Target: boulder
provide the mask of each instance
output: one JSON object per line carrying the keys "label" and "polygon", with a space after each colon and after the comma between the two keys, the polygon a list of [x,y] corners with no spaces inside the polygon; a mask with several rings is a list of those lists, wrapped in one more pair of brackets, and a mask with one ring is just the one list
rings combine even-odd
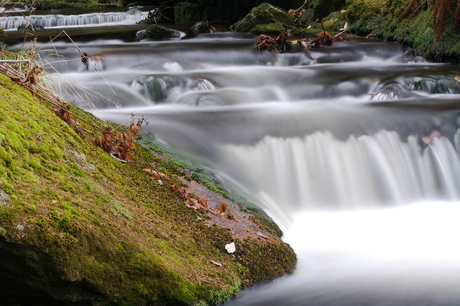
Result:
{"label": "boulder", "polygon": [[178,31],[171,29],[155,24],[153,24],[146,29],[141,36],[143,37],[141,38],[149,38],[155,40],[163,40],[171,38],[178,38],[180,37],[180,33]]}
{"label": "boulder", "polygon": [[196,23],[190,28],[195,35],[200,34],[207,33],[211,33],[215,32],[216,29],[207,21],[200,21]]}
{"label": "boulder", "polygon": [[268,3],[262,3],[262,4],[252,9],[245,17],[234,24],[233,29],[239,32],[250,32],[258,25],[274,23],[280,23],[284,25],[293,26],[295,23],[295,18],[286,11],[278,7],[272,5]]}
{"label": "boulder", "polygon": [[346,0],[315,0],[310,2],[306,8],[305,14],[304,14],[302,19],[306,22],[309,23],[326,17],[333,12],[341,11],[346,5]]}

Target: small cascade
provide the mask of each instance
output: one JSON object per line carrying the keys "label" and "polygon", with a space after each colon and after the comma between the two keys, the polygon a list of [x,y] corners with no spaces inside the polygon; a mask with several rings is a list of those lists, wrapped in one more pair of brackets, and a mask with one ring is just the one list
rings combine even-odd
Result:
{"label": "small cascade", "polygon": [[[211,82],[203,78],[195,78],[180,76],[158,75],[147,75],[145,76],[139,77],[131,83],[131,86],[134,91],[138,92],[147,99],[155,103],[169,103],[174,102],[174,100],[182,96],[191,92],[200,92],[200,93],[215,89]],[[197,105],[196,101],[192,103],[193,99],[183,104],[188,104]]]}
{"label": "small cascade", "polygon": [[404,143],[396,132],[381,131],[374,135],[350,136],[346,141],[338,140],[328,132],[319,132],[300,138],[280,138],[268,136],[253,146],[233,145],[226,145],[222,147],[221,153],[228,168],[242,175],[237,179],[243,184],[248,184],[250,191],[261,190],[256,197],[258,201],[267,205],[268,210],[275,214],[290,215],[299,210],[346,210],[360,208],[381,207],[434,199],[455,200],[460,199],[460,162],[455,148],[449,140],[443,137],[434,139],[430,145],[425,145],[415,136],[410,136]]}
{"label": "small cascade", "polygon": [[117,24],[121,23],[126,24],[133,24],[147,17],[148,12],[134,11],[131,10],[127,12],[110,12],[92,13],[76,15],[42,15],[20,16],[10,16],[0,17],[0,27],[4,29],[16,29],[21,25],[30,23],[47,28],[58,27],[81,26],[111,24]]}

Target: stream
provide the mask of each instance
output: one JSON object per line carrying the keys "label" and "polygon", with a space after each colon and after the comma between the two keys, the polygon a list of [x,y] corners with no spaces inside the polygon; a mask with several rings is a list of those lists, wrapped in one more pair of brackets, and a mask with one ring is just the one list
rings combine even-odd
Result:
{"label": "stream", "polygon": [[[138,29],[128,17],[90,26],[96,34],[85,37],[86,25],[59,25],[57,16],[50,15],[58,30],[77,27],[74,42],[64,37],[51,43],[41,39],[35,45],[47,70],[56,71],[48,76],[56,91],[69,101],[96,114],[100,118],[120,123],[130,122],[131,113],[148,118],[149,125],[142,129],[152,133],[157,141],[174,149],[192,162],[215,172],[225,184],[265,210],[283,229],[286,240],[298,255],[298,264],[293,274],[246,290],[224,305],[460,305],[460,68],[454,65],[429,63],[414,55],[410,48],[393,43],[359,38],[335,43],[331,46],[288,54],[260,52],[252,48],[257,36],[231,32],[222,26],[217,33],[200,35],[195,38],[164,41],[135,40]],[[87,68],[82,64],[80,50],[105,61],[96,61]],[[11,39],[7,41],[11,50],[31,43]],[[118,37],[113,30],[125,24],[130,30]],[[14,38],[18,31],[8,30]]]}

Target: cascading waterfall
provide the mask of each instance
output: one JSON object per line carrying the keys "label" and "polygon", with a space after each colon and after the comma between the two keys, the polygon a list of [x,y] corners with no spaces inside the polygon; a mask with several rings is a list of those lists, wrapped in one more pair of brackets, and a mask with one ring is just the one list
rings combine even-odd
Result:
{"label": "cascading waterfall", "polygon": [[15,29],[24,24],[30,23],[47,28],[58,27],[81,26],[108,24],[133,24],[147,17],[148,12],[144,12],[131,10],[127,12],[110,12],[92,13],[77,15],[41,15],[19,16],[6,16],[0,17],[0,27],[4,29]]}
{"label": "cascading waterfall", "polygon": [[434,138],[431,144],[423,147],[419,138],[411,135],[406,142],[402,142],[398,134],[394,132],[381,131],[374,135],[352,136],[344,141],[335,139],[331,133],[319,132],[300,138],[277,138],[268,136],[253,146],[227,145],[222,147],[221,152],[222,160],[229,168],[238,169],[245,184],[255,184],[249,189],[262,191],[260,203],[285,203],[281,207],[277,204],[267,208],[277,214],[280,209],[289,210],[291,214],[300,209],[348,209],[388,205],[400,205],[406,203],[429,199],[459,200],[460,194],[460,162],[454,146],[445,138]]}

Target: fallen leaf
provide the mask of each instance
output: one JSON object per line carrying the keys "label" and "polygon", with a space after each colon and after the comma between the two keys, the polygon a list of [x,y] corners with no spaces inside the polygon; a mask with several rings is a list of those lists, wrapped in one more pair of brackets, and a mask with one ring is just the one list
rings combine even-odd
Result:
{"label": "fallen leaf", "polygon": [[208,208],[208,201],[205,199],[199,198],[198,200],[199,204],[206,208]]}
{"label": "fallen leaf", "polygon": [[229,244],[227,244],[225,245],[225,249],[226,249],[228,253],[234,253],[236,251],[236,247],[234,242],[233,242]]}
{"label": "fallen leaf", "polygon": [[228,207],[229,206],[225,203],[223,203],[219,206],[218,210],[220,214],[226,211]]}

